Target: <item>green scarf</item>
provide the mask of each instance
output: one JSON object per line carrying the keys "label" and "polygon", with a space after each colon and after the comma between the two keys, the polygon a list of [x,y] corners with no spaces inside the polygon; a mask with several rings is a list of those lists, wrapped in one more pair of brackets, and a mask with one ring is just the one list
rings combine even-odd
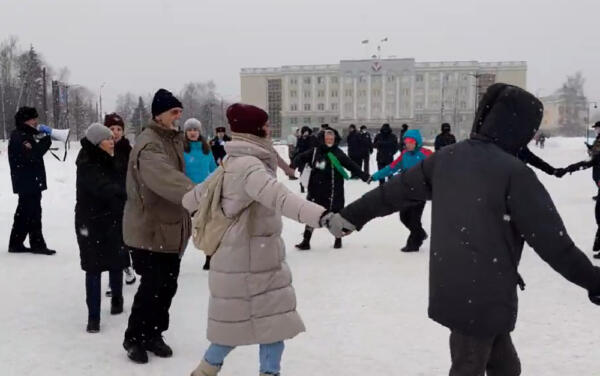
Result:
{"label": "green scarf", "polygon": [[333,166],[342,177],[346,180],[350,179],[349,175],[348,174],[337,158],[332,152],[327,152],[327,156],[332,164]]}

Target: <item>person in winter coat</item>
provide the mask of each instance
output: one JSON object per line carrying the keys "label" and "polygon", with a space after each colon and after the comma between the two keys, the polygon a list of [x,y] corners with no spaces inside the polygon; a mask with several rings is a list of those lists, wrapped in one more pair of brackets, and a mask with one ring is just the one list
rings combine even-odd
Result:
{"label": "person in winter coat", "polygon": [[[400,139],[401,140],[403,140],[404,136],[404,135],[409,128],[408,124],[402,124],[401,128]],[[404,147],[404,144],[402,143],[400,143],[399,148],[400,146],[400,151],[403,151]]]}
{"label": "person in winter coat", "polygon": [[[219,372],[227,355],[237,346],[258,344],[260,353],[260,375],[279,375],[284,343],[306,329],[296,309],[296,299],[290,269],[285,260],[285,248],[282,236],[282,216],[318,228],[325,209],[292,193],[276,179],[277,156],[272,144],[267,113],[254,106],[237,103],[228,108],[227,115],[232,131],[233,140],[225,145],[228,156],[224,164],[224,178],[222,188],[222,208],[225,215],[236,220],[227,230],[211,262],[211,269],[209,273],[210,289],[207,335],[210,345],[198,367],[192,372],[192,376],[214,376]],[[202,185],[198,185],[193,191],[184,196],[183,204],[191,212],[197,210],[202,191]]]}
{"label": "person in winter coat", "polygon": [[[395,134],[393,134],[390,125],[386,123],[382,125],[380,132],[376,136],[374,140],[374,148],[378,150],[376,159],[379,171],[394,161],[394,156],[399,150],[398,140]],[[380,180],[380,184],[384,184],[384,180]]]}
{"label": "person in winter coat", "polygon": [[[562,175],[567,172],[572,173],[581,170],[592,168],[592,176],[594,181],[600,192],[600,122],[596,122],[593,127],[597,134],[594,144],[588,149],[591,159],[575,163],[570,165],[564,169],[559,169],[560,171],[559,175]],[[597,228],[593,245],[593,252],[596,252],[593,258],[600,259],[600,200],[597,199],[595,206],[595,216]]]}
{"label": "person in winter coat", "polygon": [[366,126],[367,125],[361,125],[360,130],[360,134],[359,132],[361,142],[360,145],[360,160],[358,164],[363,170],[367,175],[370,175],[370,157],[373,152],[373,142],[370,134]]}
{"label": "person in winter coat", "polygon": [[77,171],[76,186],[75,229],[80,252],[81,267],[86,273],[86,299],[88,310],[87,332],[96,333],[100,330],[101,272],[109,271],[110,286],[112,291],[111,314],[119,314],[123,312],[123,300],[122,289],[125,260],[121,229],[123,206],[127,197],[124,187],[120,184],[118,172],[114,162],[114,146],[113,133],[106,127],[98,122],[88,126],[85,137],[81,141],[81,149],[76,160]]}
{"label": "person in winter coat", "polygon": [[219,166],[226,155],[225,143],[231,141],[231,137],[226,134],[226,127],[216,127],[216,136],[211,140],[210,144],[215,161]]}
{"label": "person in winter coat", "polygon": [[[293,166],[302,166],[309,165],[312,169],[309,181],[307,199],[326,208],[329,212],[337,212],[343,208],[345,200],[344,187],[344,180],[350,178],[344,168],[359,177],[365,182],[369,180],[369,175],[364,173],[338,146],[341,138],[338,132],[332,128],[328,128],[323,132],[318,146],[299,155],[293,160]],[[312,236],[313,227],[306,225],[302,242],[295,246],[300,250],[310,250],[310,240]],[[334,243],[334,249],[342,248],[341,238],[337,237]]]}
{"label": "person in winter coat", "polygon": [[[299,155],[303,153],[316,147],[318,143],[317,138],[313,136],[313,132],[311,128],[307,126],[303,126],[301,130],[301,136],[298,140],[296,147],[294,158],[292,158],[292,165],[294,159]],[[302,174],[305,166],[303,165],[299,165],[298,168],[299,173]],[[300,182],[301,193],[305,193],[305,188]]]}
{"label": "person in winter coat", "polygon": [[518,302],[516,287],[524,284],[517,270],[525,241],[552,267],[570,282],[586,289],[592,302],[600,305],[600,271],[573,243],[549,195],[532,170],[515,157],[516,152],[529,142],[540,125],[544,107],[537,98],[520,88],[504,84],[494,84],[488,89],[479,106],[475,119],[471,138],[443,149],[381,187],[366,194],[337,214],[324,217],[323,221],[336,237],[360,229],[370,220],[400,210],[406,200],[432,200],[432,223],[429,283],[429,317],[450,329],[451,376],[483,375],[486,370],[491,375],[515,376],[521,373],[520,362],[510,336],[515,327]]}
{"label": "person in winter coat", "polygon": [[456,138],[451,132],[451,127],[449,123],[443,123],[441,126],[441,133],[436,136],[434,145],[436,152],[442,149],[443,147],[457,143],[456,142]]}
{"label": "person in winter coat", "polygon": [[[421,134],[419,130],[412,129],[405,132],[403,141],[404,147],[400,156],[389,165],[375,173],[370,180],[381,180],[398,173],[406,171],[423,161],[433,153],[430,150],[423,147],[423,143]],[[405,206],[400,212],[400,218],[402,222],[410,232],[406,245],[400,250],[404,252],[417,252],[424,241],[428,236],[422,225],[421,220],[425,205],[425,200],[421,201],[416,201],[406,202]]]}
{"label": "person in winter coat", "polygon": [[[191,118],[186,120],[183,127],[185,138],[184,149],[185,171],[186,175],[191,179],[194,184],[201,184],[217,167],[209,145],[205,140],[200,133],[203,124],[197,119]],[[205,262],[203,266],[203,270],[209,270],[211,256],[206,256]]]}
{"label": "person in winter coat", "polygon": [[[347,142],[348,157],[356,164],[359,165],[361,162],[361,157],[360,152],[361,144],[360,135],[355,125],[351,123],[348,129]],[[352,175],[351,178],[359,178],[356,176]]]}
{"label": "person in winter coat", "polygon": [[[126,191],[126,179],[130,152],[132,148],[128,139],[124,135],[124,129],[125,125],[121,116],[115,113],[105,115],[104,125],[110,129],[113,134],[114,144],[114,155],[113,159],[118,176],[119,182],[123,190]],[[122,253],[125,258],[124,269],[125,277],[125,281],[128,286],[136,282],[136,277],[131,264],[129,251],[122,241],[123,252]],[[123,239],[122,230],[122,222],[124,206],[124,201],[120,211],[119,220],[120,239]],[[109,288],[107,295],[112,295],[112,292]]]}
{"label": "person in winter coat", "polygon": [[184,142],[183,134],[178,129],[176,122],[181,116],[183,108],[181,102],[165,89],[160,89],[155,94],[151,106],[152,120],[138,136],[130,156],[127,178],[127,200],[125,206],[123,221],[124,242],[130,247],[134,270],[142,277],[134,299],[123,345],[132,361],[145,364],[148,360],[147,350],[160,357],[169,357],[173,355],[172,349],[163,341],[162,334],[169,326],[169,309],[173,298],[177,290],[177,280],[179,275],[181,258],[189,240],[191,228],[190,214],[180,205],[183,195],[191,190],[194,185],[184,172],[185,167],[183,146]]}
{"label": "person in winter coat", "polygon": [[[45,125],[38,125],[38,114],[36,109],[32,107],[21,107],[15,115],[15,129],[11,132],[8,148],[8,155],[13,191],[19,197],[9,241],[8,252],[13,253],[29,252],[38,254],[51,255],[56,254],[54,250],[48,249],[42,231],[42,213],[41,204],[42,192],[47,189],[45,165],[43,157],[51,145],[50,133],[52,129]],[[23,244],[27,236],[29,236],[29,248]]]}

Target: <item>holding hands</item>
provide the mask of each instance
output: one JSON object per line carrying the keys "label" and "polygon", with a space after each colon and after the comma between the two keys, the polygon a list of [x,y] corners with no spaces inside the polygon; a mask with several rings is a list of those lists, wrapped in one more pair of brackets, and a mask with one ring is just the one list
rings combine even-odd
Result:
{"label": "holding hands", "polygon": [[356,231],[356,227],[351,223],[344,218],[340,214],[334,213],[326,213],[321,217],[320,222],[321,226],[327,228],[336,238],[340,238],[348,235],[354,231]]}

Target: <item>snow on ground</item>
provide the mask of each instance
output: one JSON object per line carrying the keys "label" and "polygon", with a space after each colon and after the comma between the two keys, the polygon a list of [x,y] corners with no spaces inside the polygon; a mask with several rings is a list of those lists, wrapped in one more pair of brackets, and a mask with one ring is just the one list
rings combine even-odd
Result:
{"label": "snow on ground", "polygon": [[[301,240],[302,225],[285,219],[284,234],[298,298],[298,309],[306,323],[307,332],[287,342],[283,362],[283,375],[447,375],[449,367],[448,330],[427,318],[428,242],[418,254],[404,254],[399,251],[408,234],[395,214],[368,224],[361,232],[345,238],[343,250],[332,250],[333,238],[324,230],[316,231],[310,252],[297,252],[292,246]],[[129,361],[121,345],[129,310],[136,287],[125,286],[125,315],[109,315],[110,299],[103,298],[101,332],[93,335],[85,332],[87,316],[84,288],[84,274],[80,269],[74,227],[75,171],[74,160],[78,148],[74,146],[67,161],[61,164],[50,155],[46,157],[49,190],[43,196],[43,225],[48,245],[58,251],[57,256],[23,255],[8,254],[3,247],[0,252],[0,375],[186,375],[198,364],[208,343],[205,337],[207,304],[207,273],[201,270],[204,255],[190,245],[183,260],[178,292],[171,308],[171,328],[164,336],[176,353],[172,359],[161,359],[151,356],[149,365],[136,365]],[[520,316],[513,337],[522,361],[524,375],[600,375],[600,357],[596,354],[600,344],[599,308],[589,302],[585,291],[563,280],[528,247],[524,252],[520,270],[527,284],[526,290],[520,293]],[[554,199],[576,244],[590,256],[595,228],[592,196],[596,193],[589,170],[559,179],[542,174],[538,174]],[[11,189],[5,144],[0,146],[0,245],[6,248],[17,200]],[[587,157],[582,139],[551,138],[543,150],[531,148],[551,164],[563,166]],[[221,374],[241,376],[258,374],[258,348],[254,346],[236,349],[228,358]],[[347,183],[347,203],[372,188],[357,180]],[[425,228],[430,226],[430,204],[423,217]],[[281,178],[289,187],[298,191],[297,183]]]}

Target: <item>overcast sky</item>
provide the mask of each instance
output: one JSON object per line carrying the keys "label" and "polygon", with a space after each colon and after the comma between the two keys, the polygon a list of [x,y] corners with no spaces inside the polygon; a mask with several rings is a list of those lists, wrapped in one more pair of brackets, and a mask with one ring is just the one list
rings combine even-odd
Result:
{"label": "overcast sky", "polygon": [[243,67],[336,63],[341,59],[364,58],[368,56],[360,40],[376,41],[388,36],[389,40],[383,47],[383,56],[411,57],[419,61],[474,60],[486,61],[523,60],[528,61],[528,89],[535,94],[546,95],[558,88],[568,75],[580,70],[586,78],[586,92],[590,100],[600,102],[600,0],[409,0],[169,0],[0,0],[0,40],[12,35],[18,36],[23,47],[33,44],[54,68],[68,66],[71,72],[70,83],[85,85],[96,90],[106,81],[103,93],[105,111],[112,110],[117,93],[150,93],[161,87],[179,92],[185,82],[214,80],[220,93],[230,99],[239,99],[239,70]]}

